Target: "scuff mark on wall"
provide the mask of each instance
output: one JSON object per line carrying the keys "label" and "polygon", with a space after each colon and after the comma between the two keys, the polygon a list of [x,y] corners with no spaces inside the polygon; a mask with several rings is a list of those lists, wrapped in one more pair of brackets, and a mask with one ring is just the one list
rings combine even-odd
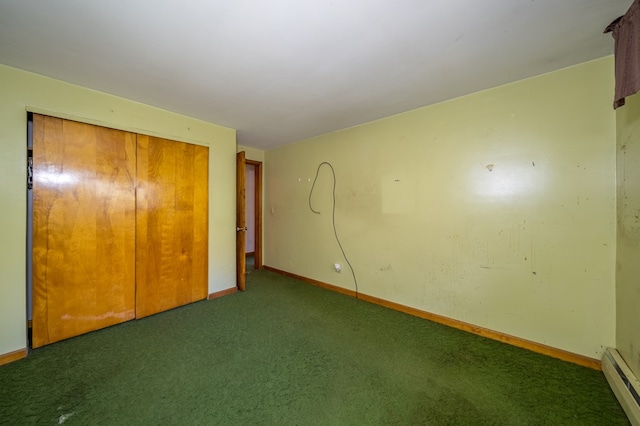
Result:
{"label": "scuff mark on wall", "polygon": [[393,270],[392,265],[390,264],[387,265],[380,268],[378,269],[382,272],[389,272]]}

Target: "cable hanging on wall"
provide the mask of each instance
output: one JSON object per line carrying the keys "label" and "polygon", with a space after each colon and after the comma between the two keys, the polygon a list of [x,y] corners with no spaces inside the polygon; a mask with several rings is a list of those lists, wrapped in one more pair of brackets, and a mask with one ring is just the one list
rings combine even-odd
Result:
{"label": "cable hanging on wall", "polygon": [[358,289],[358,285],[355,272],[353,267],[347,256],[338,236],[335,219],[336,203],[336,185],[337,181],[334,167],[330,163],[325,161],[319,164],[309,194],[309,207],[312,212],[316,214],[322,214],[313,208],[311,200],[312,196],[321,167],[325,165],[329,167],[331,170],[333,178],[332,199],[333,200],[332,207],[332,222],[334,234],[336,240],[344,258],[350,269],[353,277],[355,288],[355,295],[357,299],[359,294]]}

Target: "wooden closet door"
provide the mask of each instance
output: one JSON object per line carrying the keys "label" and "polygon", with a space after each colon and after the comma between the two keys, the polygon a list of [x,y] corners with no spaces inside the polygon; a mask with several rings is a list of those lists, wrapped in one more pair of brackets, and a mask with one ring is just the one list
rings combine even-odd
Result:
{"label": "wooden closet door", "polygon": [[34,115],[33,160],[34,167],[33,184],[33,348],[132,319],[135,315],[135,174],[136,139],[134,134],[46,116]]}
{"label": "wooden closet door", "polygon": [[137,282],[136,317],[140,318],[206,298],[208,287],[207,281],[208,267],[208,148],[201,146],[142,135],[137,136],[137,165],[138,181],[137,204],[136,273]]}

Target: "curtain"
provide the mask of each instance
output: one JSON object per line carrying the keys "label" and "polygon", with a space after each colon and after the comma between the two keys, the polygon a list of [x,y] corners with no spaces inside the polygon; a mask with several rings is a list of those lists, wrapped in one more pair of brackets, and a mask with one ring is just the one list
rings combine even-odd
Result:
{"label": "curtain", "polygon": [[615,41],[614,58],[615,56],[615,88],[614,109],[615,109],[625,104],[625,97],[632,95],[640,90],[640,0],[635,0],[626,13],[626,14],[612,22],[606,29],[605,32],[611,32]]}

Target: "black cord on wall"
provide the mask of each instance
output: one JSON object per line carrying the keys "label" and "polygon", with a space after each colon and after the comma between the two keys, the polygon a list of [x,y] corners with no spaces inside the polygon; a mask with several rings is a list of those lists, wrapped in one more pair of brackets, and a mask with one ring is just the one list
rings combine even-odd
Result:
{"label": "black cord on wall", "polygon": [[354,269],[347,256],[338,236],[335,220],[336,200],[336,183],[337,183],[335,171],[332,165],[328,162],[323,162],[318,165],[316,173],[309,195],[309,206],[311,211],[316,214],[320,214],[320,211],[315,210],[312,205],[311,199],[321,167],[324,165],[328,166],[331,170],[333,177],[333,182],[332,197],[333,201],[332,208],[332,220],[334,235],[344,258],[350,269],[352,274],[355,286],[355,294],[358,299],[358,285]]}

